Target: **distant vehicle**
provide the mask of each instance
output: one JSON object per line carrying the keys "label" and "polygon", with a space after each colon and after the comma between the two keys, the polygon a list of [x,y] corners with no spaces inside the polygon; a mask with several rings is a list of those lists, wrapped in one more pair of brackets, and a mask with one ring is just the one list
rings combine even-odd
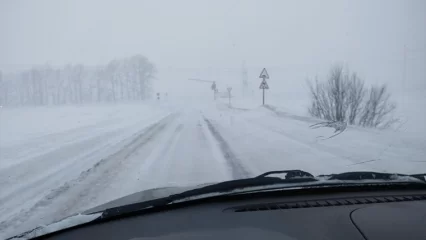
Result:
{"label": "distant vehicle", "polygon": [[[235,180],[186,188],[175,187],[147,190],[124,197],[44,227],[40,227],[15,237],[21,239],[35,238],[40,239],[203,239],[327,239],[426,239],[425,223],[426,199],[426,174],[408,175],[373,172],[350,172],[337,174],[314,176],[307,172],[299,170],[285,170],[268,172],[253,178]],[[284,178],[271,175],[285,174]]]}

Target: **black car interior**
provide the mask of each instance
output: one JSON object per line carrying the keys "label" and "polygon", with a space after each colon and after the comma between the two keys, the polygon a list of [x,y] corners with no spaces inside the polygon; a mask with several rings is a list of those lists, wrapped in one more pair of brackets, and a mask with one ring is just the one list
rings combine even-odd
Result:
{"label": "black car interior", "polygon": [[398,186],[361,187],[301,190],[256,192],[203,199],[179,203],[148,209],[102,221],[98,221],[47,235],[39,239],[56,239],[60,240],[83,239],[121,239],[125,240],[136,239],[270,239],[326,239],[331,240],[344,239],[348,240],[411,239],[426,239],[426,189],[422,187]]}

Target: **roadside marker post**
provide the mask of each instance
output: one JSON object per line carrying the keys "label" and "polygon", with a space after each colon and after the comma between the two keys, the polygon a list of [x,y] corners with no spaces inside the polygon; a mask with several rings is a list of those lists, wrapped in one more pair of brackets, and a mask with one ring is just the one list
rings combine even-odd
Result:
{"label": "roadside marker post", "polygon": [[213,89],[214,96],[214,100],[216,100],[217,88],[216,84],[214,81],[211,86],[212,91]]}
{"label": "roadside marker post", "polygon": [[261,90],[262,88],[263,93],[262,98],[262,104],[265,105],[265,89],[269,89],[269,87],[266,81],[266,79],[269,79],[269,76],[267,72],[266,68],[263,68],[263,69],[259,77],[260,78],[262,78],[262,81],[259,87]]}
{"label": "roadside marker post", "polygon": [[230,87],[227,88],[228,93],[229,103],[229,108],[231,105],[231,92],[232,88]]}

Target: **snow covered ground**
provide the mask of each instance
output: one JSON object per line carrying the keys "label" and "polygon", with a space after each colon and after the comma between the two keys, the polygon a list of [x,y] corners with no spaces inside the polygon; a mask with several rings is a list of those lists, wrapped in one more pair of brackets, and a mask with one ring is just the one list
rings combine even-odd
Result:
{"label": "snow covered ground", "polygon": [[318,121],[281,108],[271,109],[260,107],[255,101],[239,100],[235,98],[231,109],[227,105],[227,100],[179,102],[173,101],[158,103],[55,107],[20,109],[0,109],[0,238],[55,221],[72,214],[138,191],[165,186],[183,186],[255,176],[266,171],[281,169],[300,169],[317,174],[336,173],[346,171],[367,170],[408,173],[425,172],[426,138],[400,131],[383,131],[350,127],[334,138],[322,140],[317,137],[331,135],[334,129],[312,129],[308,127]]}

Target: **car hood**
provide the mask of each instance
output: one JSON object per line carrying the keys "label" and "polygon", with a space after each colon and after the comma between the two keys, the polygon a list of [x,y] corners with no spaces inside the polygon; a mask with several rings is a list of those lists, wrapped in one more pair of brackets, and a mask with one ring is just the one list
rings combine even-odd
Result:
{"label": "car hood", "polygon": [[106,210],[106,209],[123,206],[125,205],[143,202],[161,198],[167,197],[171,195],[181,193],[190,190],[210,185],[216,183],[205,183],[203,184],[187,186],[180,186],[166,187],[150,189],[138,192],[119,198],[103,204],[87,210],[81,214],[89,214]]}

